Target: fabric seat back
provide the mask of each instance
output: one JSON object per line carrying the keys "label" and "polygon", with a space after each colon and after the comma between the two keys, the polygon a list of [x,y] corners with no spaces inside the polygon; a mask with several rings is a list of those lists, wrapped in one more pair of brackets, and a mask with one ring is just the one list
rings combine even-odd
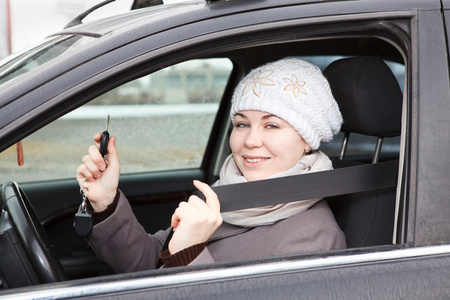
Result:
{"label": "fabric seat back", "polygon": [[[356,133],[377,137],[381,139],[385,137],[394,137],[400,135],[401,129],[402,91],[393,73],[384,61],[375,57],[356,57],[338,60],[330,64],[324,71],[324,75],[328,80],[334,96],[339,105],[344,121],[341,131],[348,133]],[[328,202],[334,214],[339,225],[346,235],[348,248],[363,247],[388,244],[392,243],[396,194],[396,188],[385,189],[328,198]],[[334,161],[334,167],[337,168],[360,164],[359,162],[343,160]]]}

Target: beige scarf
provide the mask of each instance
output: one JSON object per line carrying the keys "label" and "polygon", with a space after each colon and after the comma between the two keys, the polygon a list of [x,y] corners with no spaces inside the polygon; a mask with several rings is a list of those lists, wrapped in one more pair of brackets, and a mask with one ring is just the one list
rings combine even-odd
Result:
{"label": "beige scarf", "polygon": [[[238,226],[249,227],[272,224],[280,220],[285,219],[293,215],[308,209],[322,199],[310,199],[282,204],[246,209],[222,213],[223,220],[227,223]],[[332,164],[329,158],[322,151],[315,151],[308,155],[304,155],[295,166],[288,170],[280,173],[274,174],[266,179],[309,173],[328,170],[332,169]],[[232,155],[229,155],[225,161],[220,172],[220,179],[213,185],[216,186],[247,182],[245,178],[241,173],[236,164]]]}

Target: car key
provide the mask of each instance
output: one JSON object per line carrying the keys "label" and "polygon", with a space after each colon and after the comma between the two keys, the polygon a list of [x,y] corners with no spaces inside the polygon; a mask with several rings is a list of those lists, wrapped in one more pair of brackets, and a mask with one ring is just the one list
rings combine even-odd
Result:
{"label": "car key", "polygon": [[107,150],[108,145],[110,136],[108,131],[109,125],[110,116],[108,113],[107,119],[106,130],[102,133],[101,138],[100,148],[100,152],[104,159],[106,160]]}
{"label": "car key", "polygon": [[[82,203],[79,208],[78,212],[75,214],[73,226],[77,234],[84,237],[88,236],[92,232],[93,226],[93,218],[91,214],[87,210],[87,203],[88,199],[87,197],[88,191],[88,186],[85,186],[86,180],[85,181],[80,189],[80,192],[82,196]],[[104,159],[106,160],[108,141],[109,143],[109,134],[108,130],[109,126],[110,115],[108,113],[107,120],[106,130],[102,133],[100,145],[100,152]]]}

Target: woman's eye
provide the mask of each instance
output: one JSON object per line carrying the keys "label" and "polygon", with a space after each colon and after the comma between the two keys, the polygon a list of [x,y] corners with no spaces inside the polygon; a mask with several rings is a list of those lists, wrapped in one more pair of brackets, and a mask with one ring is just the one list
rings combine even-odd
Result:
{"label": "woman's eye", "polygon": [[246,128],[250,126],[246,123],[236,123],[235,126],[237,128]]}
{"label": "woman's eye", "polygon": [[280,127],[278,125],[274,124],[269,124],[265,126],[269,129],[277,129]]}

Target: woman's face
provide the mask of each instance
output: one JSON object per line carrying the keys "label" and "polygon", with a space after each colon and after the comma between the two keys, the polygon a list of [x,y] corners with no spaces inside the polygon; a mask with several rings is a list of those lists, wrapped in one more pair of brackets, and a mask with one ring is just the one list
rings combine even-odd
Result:
{"label": "woman's face", "polygon": [[264,179],[274,174],[285,171],[293,167],[305,153],[309,146],[292,126],[283,120],[275,116],[265,112],[249,110],[240,112],[235,115],[234,127],[230,137],[230,144],[233,155],[237,165],[244,177],[249,181]]}

